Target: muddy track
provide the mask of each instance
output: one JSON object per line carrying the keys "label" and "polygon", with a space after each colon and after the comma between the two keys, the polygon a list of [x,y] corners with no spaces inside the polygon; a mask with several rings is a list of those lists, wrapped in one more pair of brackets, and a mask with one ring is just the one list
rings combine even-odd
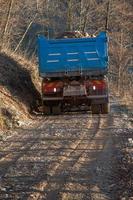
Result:
{"label": "muddy track", "polygon": [[[4,177],[9,169],[10,168],[16,164],[17,161],[22,159],[25,156],[23,155],[28,155],[28,154],[31,150],[33,146],[37,146],[38,147],[43,139],[43,138],[40,133],[42,133],[41,125],[38,130],[33,130],[34,133],[31,133],[31,135],[29,130],[28,133],[29,134],[23,134],[23,136],[16,136],[16,139],[13,138],[9,140],[6,144],[7,147],[8,145],[8,151],[3,150],[5,149],[3,148],[2,154],[3,152],[4,157],[1,158],[1,169],[3,169],[1,173],[2,177]],[[45,150],[45,155],[48,150],[48,148],[50,152],[52,148],[55,148],[54,143],[56,142],[52,142],[49,140],[46,140],[48,141],[47,148],[45,143],[45,149],[40,149],[42,150],[40,151]],[[44,128],[46,124],[46,129],[50,127],[48,125],[55,123],[54,122],[54,120],[50,119],[50,122],[47,120],[43,125]],[[63,147],[66,147],[63,145],[62,147],[58,149],[58,153],[56,153],[56,155],[59,154]],[[47,163],[48,162],[44,162],[45,167]],[[40,173],[40,169],[38,169],[38,174]],[[19,143],[19,146],[18,144],[16,148],[16,143]],[[38,154],[39,148],[36,151]],[[32,155],[34,151],[35,150],[32,150]],[[68,142],[70,143],[69,139]],[[2,146],[4,147],[5,144]],[[50,141],[50,143],[49,145],[49,141]],[[7,152],[8,152],[10,153],[8,154]],[[33,185],[33,184],[34,183],[30,184]],[[46,139],[45,137],[44,140]],[[32,157],[34,156],[33,154]],[[33,163],[35,162],[34,160]],[[35,183],[37,182],[36,180]],[[36,133],[37,131],[37,135]],[[39,140],[40,138],[40,142]],[[60,157],[62,157],[61,155]],[[24,162],[24,159],[23,160]],[[10,164],[10,167],[9,166]],[[6,167],[7,166],[9,167]],[[46,172],[45,173],[46,175]]]}
{"label": "muddy track", "polygon": [[[85,133],[82,133],[79,138],[73,137],[68,137],[64,138],[64,135],[62,139],[65,139],[65,145],[63,142],[63,146],[58,144],[57,149],[54,140],[56,141],[60,140],[61,141],[59,137],[52,137],[44,138],[44,140],[48,139],[48,141],[50,141],[49,145],[45,145],[45,149],[40,149],[39,144],[40,146],[40,139],[43,140],[43,137],[39,134],[39,130],[38,132],[39,136],[35,138],[34,139],[34,134],[32,134],[32,142],[31,144],[30,138],[26,138],[27,143],[29,144],[22,146],[25,141],[25,136],[27,135],[23,135],[23,137],[17,138],[17,141],[23,141],[23,142],[19,148],[14,150],[16,151],[14,152],[18,152],[22,149],[20,148],[25,149],[14,159],[11,163],[9,163],[14,165],[17,160],[22,158],[24,153],[28,156],[32,156],[33,157],[37,153],[39,158],[39,151],[41,151],[45,150],[45,155],[49,157],[50,157],[51,151],[56,151],[56,155],[52,155],[52,159],[47,165],[47,162],[44,162],[43,169],[39,169],[38,173],[44,175],[39,179],[37,178],[36,180],[29,184],[28,182],[28,186],[34,188],[34,192],[28,197],[30,192],[25,189],[25,198],[31,199],[35,198],[36,199],[42,198],[42,196],[46,196],[46,199],[50,199],[53,198],[57,199],[60,198],[59,195],[54,196],[56,192],[57,195],[57,188],[55,192],[46,192],[50,190],[52,180],[56,179],[60,174],[63,174],[63,176],[61,175],[59,181],[58,180],[56,181],[61,183],[59,184],[58,182],[58,188],[63,184],[65,188],[65,185],[66,181],[64,181],[66,178],[66,174],[64,174],[63,173],[65,169],[74,167],[88,146],[89,145],[88,141],[90,142],[95,136],[100,126],[100,119],[101,118],[97,117],[95,118],[91,118],[88,120],[87,118],[88,126],[89,127],[83,128],[82,126],[81,130],[80,129],[75,127],[72,129],[73,123],[68,123],[70,127],[68,128],[67,126],[67,131],[70,128],[71,133],[73,129],[74,131],[85,131]],[[56,126],[60,126],[60,122],[57,122],[57,118],[55,121],[50,119],[50,121],[47,120],[47,123],[43,124],[43,128],[44,126],[48,132],[47,127],[47,125],[55,124]],[[32,150],[33,145],[37,147],[36,151]],[[81,117],[83,121],[83,116],[75,118],[81,121]],[[63,125],[61,126],[66,126],[66,121],[65,122],[61,124]],[[4,176],[8,170],[7,168],[5,171],[4,169]],[[18,193],[22,192],[22,190],[17,191],[16,189],[17,194]],[[71,121],[68,116],[64,119],[70,120]],[[45,189],[45,193],[46,194],[42,195],[42,191],[44,192]],[[68,160],[72,157],[74,158],[70,161]],[[60,128],[56,127],[56,131]],[[40,129],[40,133],[42,133],[41,127]],[[12,155],[12,151],[8,156]],[[59,193],[60,190],[58,189],[58,193]],[[67,177],[68,175],[68,170],[67,172]],[[41,192],[36,192],[36,191],[40,191]],[[37,161],[33,161],[33,163],[35,162]],[[44,182],[44,178],[45,176],[45,180]],[[18,162],[21,163],[21,161]],[[86,122],[86,117],[85,120]],[[55,132],[55,127],[54,130]],[[27,191],[27,196],[26,194]],[[64,131],[64,127],[63,128]]]}
{"label": "muddy track", "polygon": [[[65,161],[55,172],[54,170],[54,176],[49,181],[49,185],[47,188],[47,194],[46,199],[65,199],[69,198],[71,192],[72,192],[70,188],[73,184],[73,190],[75,187],[75,194],[82,193],[81,188],[83,188],[83,192],[82,199],[91,199],[91,195],[90,186],[91,186],[90,181],[90,177],[87,172],[86,168],[84,168],[83,172],[78,169],[81,169],[83,165],[84,166],[88,167],[87,166],[91,158],[87,159],[88,155],[89,152],[90,154],[90,149],[96,148],[96,145],[94,141],[98,139],[99,137],[99,130],[103,123],[101,119],[102,118],[98,118],[97,124],[95,124],[95,125],[90,133],[88,139],[86,136],[81,140],[80,144],[79,144]],[[52,191],[50,190],[52,181],[54,183],[56,179],[56,188],[52,187],[53,189]],[[84,183],[84,186],[81,185]]]}
{"label": "muddy track", "polygon": [[29,133],[27,135],[27,129],[26,131],[24,130],[20,132],[20,131],[11,138],[4,142],[1,142],[0,147],[2,150],[0,156],[0,175],[2,179],[6,174],[10,166],[15,165],[16,162],[25,154],[32,148],[39,139],[39,135],[37,134],[36,133],[37,129],[34,130],[28,130]]}
{"label": "muddy track", "polygon": [[121,116],[113,111],[113,113],[108,115],[92,116],[88,113],[84,114],[73,114],[58,116],[45,117],[36,128],[27,130],[19,130],[15,135],[3,142],[1,140],[0,159],[0,200],[7,199],[15,200],[18,199],[30,200],[34,199],[38,200],[67,200],[71,199],[78,200],[115,200],[113,196],[112,186],[114,183],[114,177],[113,173],[115,162],[112,158],[115,154],[113,147],[113,133],[120,129],[114,121]]}
{"label": "muddy track", "polygon": [[[66,185],[68,181],[68,180],[72,179],[72,172],[73,174],[75,170],[74,169],[79,167],[81,161],[82,163],[82,165],[84,161],[82,162],[82,158],[86,158],[82,155],[86,154],[86,152],[91,142],[94,138],[98,132],[100,125],[100,118],[98,118],[97,122],[98,123],[94,125],[93,122],[91,126],[92,131],[90,132],[89,136],[84,135],[84,136],[80,141],[79,143],[73,150],[70,154],[65,160],[58,168],[58,169],[53,171],[53,173],[51,177],[49,177],[48,184],[47,188],[46,189],[47,192],[46,199],[50,200],[51,199],[63,199],[67,196],[66,192],[65,194],[59,193],[66,189],[67,186]],[[57,183],[55,189],[54,186],[52,191],[50,190],[51,186],[51,183],[55,182],[55,179]],[[89,193],[90,192],[87,187],[87,193]],[[74,180],[70,182],[76,182]],[[78,182],[80,183],[80,179]],[[74,173],[73,176],[75,175]],[[88,136],[88,138],[86,137]]]}
{"label": "muddy track", "polygon": [[[59,148],[59,150],[56,155],[56,157],[53,157],[52,161],[47,167],[47,181],[43,181],[39,183],[40,184],[34,187],[38,190],[40,190],[40,193],[38,192],[30,195],[32,196],[27,199],[31,199],[33,198],[38,199],[42,198],[42,192],[44,192],[45,190],[46,195],[46,199],[58,199],[57,190],[57,188],[52,194],[52,191],[48,192],[50,189],[52,180],[56,180],[57,182],[56,187],[58,186],[58,189],[59,187],[59,181],[61,185],[64,184],[65,184],[66,175],[65,173],[63,174],[64,171],[67,170],[73,166],[77,161],[85,150],[88,144],[85,142],[89,140],[87,139],[92,139],[95,135],[97,131],[98,127],[99,128],[100,119],[99,117],[96,119],[95,126],[94,125],[93,118],[90,122],[90,124],[88,124],[87,132],[83,133],[78,139],[74,138],[74,142],[72,139],[72,136],[71,138],[67,138],[67,142],[68,142],[66,146],[65,145],[61,148]],[[90,131],[91,129],[91,134],[88,135],[88,131]],[[48,148],[48,151],[51,151],[51,145],[49,150]],[[45,199],[45,194],[43,196]],[[71,161],[70,158],[73,158]],[[82,129],[83,131],[85,130],[83,129]],[[59,193],[59,189],[58,190]]]}

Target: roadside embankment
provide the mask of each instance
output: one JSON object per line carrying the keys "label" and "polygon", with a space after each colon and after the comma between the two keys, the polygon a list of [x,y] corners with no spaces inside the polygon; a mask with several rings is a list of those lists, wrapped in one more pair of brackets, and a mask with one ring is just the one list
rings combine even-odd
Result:
{"label": "roadside embankment", "polygon": [[32,108],[36,106],[36,100],[40,100],[39,86],[39,79],[36,66],[29,61],[26,60],[19,56],[15,55],[11,56],[12,55],[8,52],[4,52],[0,53],[0,129],[12,128],[15,126],[19,126],[28,124],[28,121],[32,120],[32,117],[30,113]]}

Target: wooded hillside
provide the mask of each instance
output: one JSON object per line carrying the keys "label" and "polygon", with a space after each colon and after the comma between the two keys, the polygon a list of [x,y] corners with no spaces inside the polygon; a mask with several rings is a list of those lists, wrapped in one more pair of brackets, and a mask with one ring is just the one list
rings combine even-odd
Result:
{"label": "wooded hillside", "polygon": [[[25,0],[21,1],[15,0],[0,0],[0,45],[1,51],[9,51],[13,54],[18,54],[27,58],[31,60],[36,60],[36,37],[38,33],[41,33],[48,37],[55,37],[56,34],[64,31],[75,30],[79,30],[88,32],[90,34],[96,34],[100,31],[105,30],[106,20],[108,15],[108,31],[110,43],[109,42],[110,56],[110,60],[109,75],[110,83],[123,97],[123,94],[128,95],[128,91],[133,96],[132,86],[133,80],[131,70],[129,74],[129,66],[131,69],[132,61],[132,30],[133,32],[132,15],[133,6],[131,0],[85,0],[31,0],[29,1]],[[108,5],[109,6],[108,13],[107,11]]]}

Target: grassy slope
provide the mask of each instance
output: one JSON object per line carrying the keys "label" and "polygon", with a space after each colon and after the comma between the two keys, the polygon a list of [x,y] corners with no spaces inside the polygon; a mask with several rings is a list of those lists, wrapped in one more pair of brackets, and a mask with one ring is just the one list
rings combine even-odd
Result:
{"label": "grassy slope", "polygon": [[15,55],[11,57],[9,52],[5,52],[7,53],[1,53],[0,56],[0,128],[9,127],[13,125],[18,120],[23,121],[29,119],[30,117],[29,110],[30,112],[31,106],[35,106],[36,99],[40,99],[40,96],[38,91],[35,86],[35,85],[39,87],[39,83],[38,85],[39,80],[37,76],[37,74],[36,67],[28,61],[23,59],[19,56]]}

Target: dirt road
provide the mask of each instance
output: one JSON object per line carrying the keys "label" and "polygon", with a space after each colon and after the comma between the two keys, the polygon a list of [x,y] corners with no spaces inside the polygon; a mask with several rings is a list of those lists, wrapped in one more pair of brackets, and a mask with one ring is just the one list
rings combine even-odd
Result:
{"label": "dirt road", "polygon": [[116,158],[117,148],[117,143],[120,138],[116,137],[118,132],[128,128],[128,124],[125,117],[121,112],[121,105],[113,102],[111,104],[111,113],[108,115],[93,116],[89,113],[74,113],[57,116],[44,117],[36,128],[19,130],[11,137],[4,141],[0,141],[0,200],[8,199],[15,200],[19,199],[22,200],[30,200],[34,199],[39,200],[107,200],[114,200],[119,199],[116,191],[117,179],[116,170],[117,162]]}

